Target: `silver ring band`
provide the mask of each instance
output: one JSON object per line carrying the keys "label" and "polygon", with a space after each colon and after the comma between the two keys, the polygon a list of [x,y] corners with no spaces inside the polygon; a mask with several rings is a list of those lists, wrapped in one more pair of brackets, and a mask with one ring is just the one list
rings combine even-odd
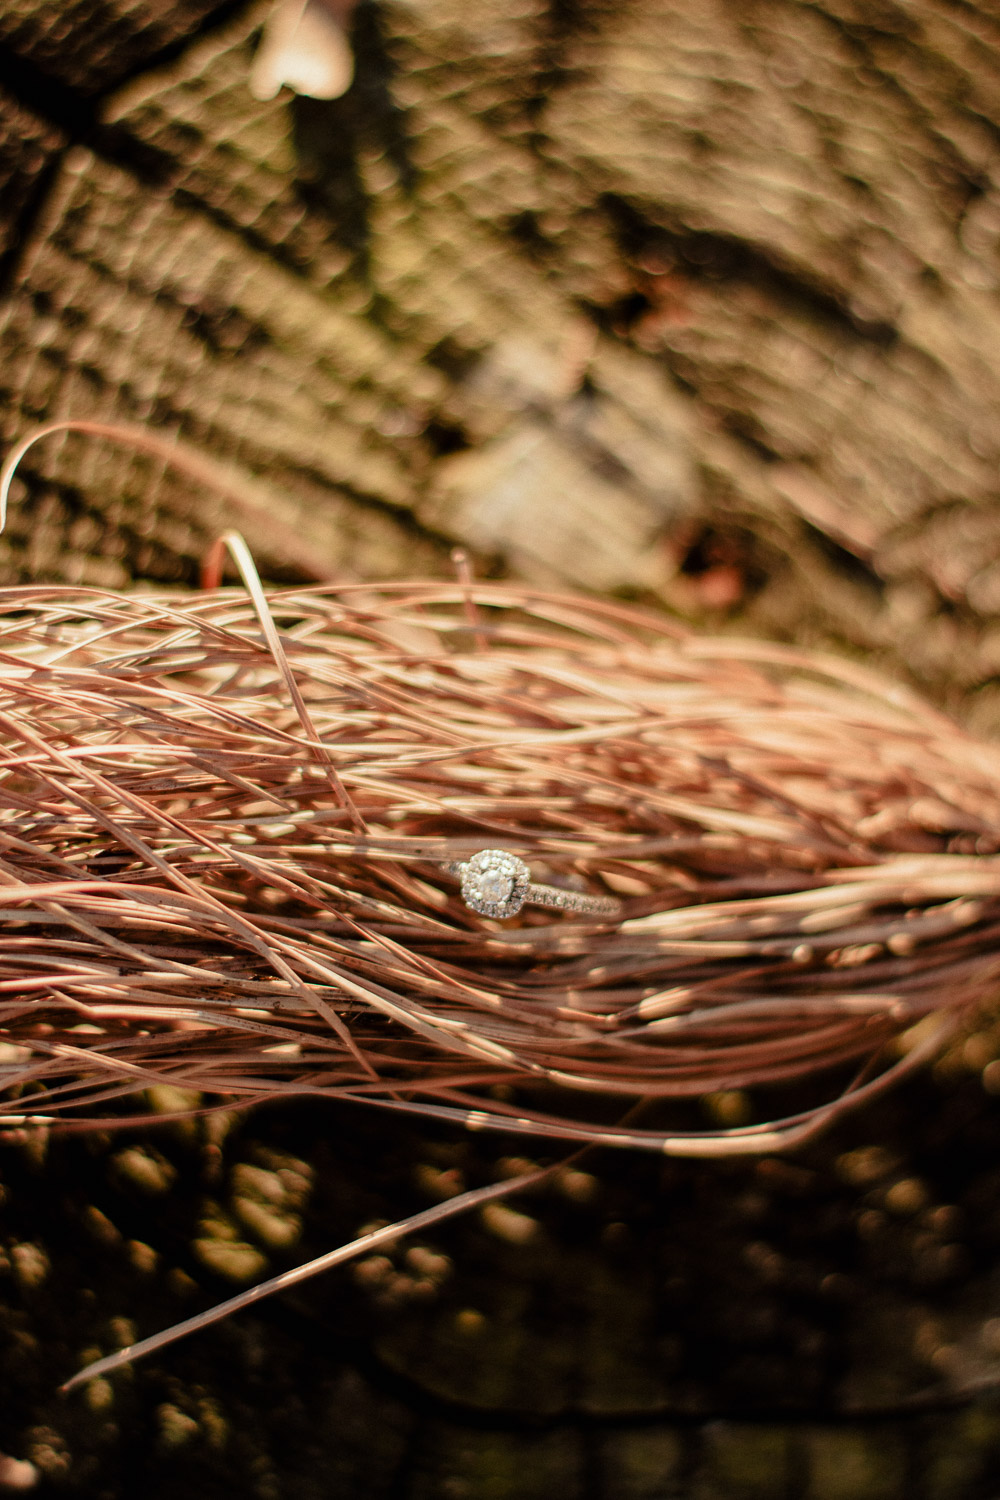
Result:
{"label": "silver ring band", "polygon": [[529,904],[595,916],[617,916],[623,906],[617,899],[591,896],[563,888],[532,882],[529,865],[516,856],[504,850],[484,849],[472,856],[468,861],[451,863],[442,868],[461,879],[461,895],[467,907],[481,915],[497,918],[506,918],[516,915],[524,904]]}

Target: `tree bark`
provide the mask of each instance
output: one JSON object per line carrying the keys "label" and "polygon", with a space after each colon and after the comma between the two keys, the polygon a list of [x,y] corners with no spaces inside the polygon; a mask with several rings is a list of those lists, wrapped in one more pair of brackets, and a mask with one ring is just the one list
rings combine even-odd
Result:
{"label": "tree bark", "polygon": [[[0,16],[0,275],[4,441],[62,415],[152,422],[273,491],[270,513],[237,513],[150,461],[85,439],[51,440],[27,458],[0,559],[7,580],[194,583],[198,558],[221,528],[239,523],[272,578],[297,576],[291,537],[312,544],[318,573],[378,578],[445,568],[453,540],[472,547],[482,569],[638,596],[707,624],[816,641],[881,659],[988,733],[1000,726],[998,437],[1000,316],[1000,19],[987,4],[955,0],[476,0],[361,1],[355,15],[356,80],[343,100],[253,100],[246,82],[265,4],[18,0]],[[294,1258],[251,1209],[277,1201],[303,1256],[427,1202],[459,1173],[471,1183],[496,1171],[505,1147],[302,1109],[175,1135],[53,1142],[44,1166],[29,1142],[0,1162],[9,1197],[0,1449],[33,1459],[52,1494],[275,1495],[598,1500],[989,1497],[1000,1483],[997,1168],[1000,1121],[978,1078],[998,1047],[988,1024],[950,1061],[801,1159],[721,1168],[596,1158],[577,1191],[516,1205],[531,1223],[476,1219],[360,1273],[313,1284],[66,1406],[52,1392],[92,1345],[148,1332],[224,1292],[224,1278]]]}

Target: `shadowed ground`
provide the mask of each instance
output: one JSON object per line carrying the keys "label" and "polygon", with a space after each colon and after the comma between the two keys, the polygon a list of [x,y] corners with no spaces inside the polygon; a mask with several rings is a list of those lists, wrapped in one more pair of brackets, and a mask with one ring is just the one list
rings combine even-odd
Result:
{"label": "shadowed ground", "polygon": [[[223,525],[238,521],[271,577],[295,576],[289,537],[312,543],[318,572],[378,577],[444,567],[455,538],[475,548],[482,568],[633,594],[723,628],[750,628],[877,656],[988,732],[997,729],[1000,343],[1000,24],[984,4],[639,0],[612,4],[434,0],[358,6],[356,83],[342,101],[253,101],[245,81],[264,5],[12,2],[0,16],[2,425],[7,442],[39,420],[75,415],[153,422],[272,487],[274,504],[239,516],[147,461],[79,439],[32,453],[0,557],[7,579],[193,582],[197,558]],[[720,1169],[595,1157],[579,1182],[330,1277],[64,1403],[52,1388],[85,1358],[186,1314],[263,1273],[497,1171],[505,1145],[389,1127],[341,1110],[273,1112],[220,1129],[9,1146],[1,1163],[7,1256],[0,1448],[37,1464],[40,1494],[334,1496],[604,1500],[986,1499],[1000,1491],[1000,1417],[990,1393],[1000,1367],[997,1180],[1000,1119],[980,1077],[997,1050],[989,1034],[803,1158]]]}

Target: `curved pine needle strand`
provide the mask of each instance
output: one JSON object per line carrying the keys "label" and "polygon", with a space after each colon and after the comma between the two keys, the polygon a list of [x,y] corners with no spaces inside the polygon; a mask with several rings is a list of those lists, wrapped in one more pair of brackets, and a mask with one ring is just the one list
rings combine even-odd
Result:
{"label": "curved pine needle strand", "polygon": [[65,1393],[95,1378],[112,1372],[269,1296],[288,1289],[314,1276],[400,1238],[499,1198],[505,1198],[536,1185],[556,1169],[546,1167],[513,1178],[468,1191],[391,1225],[381,1227],[297,1267],[261,1282],[204,1312],[89,1364],[76,1373],[59,1388]]}

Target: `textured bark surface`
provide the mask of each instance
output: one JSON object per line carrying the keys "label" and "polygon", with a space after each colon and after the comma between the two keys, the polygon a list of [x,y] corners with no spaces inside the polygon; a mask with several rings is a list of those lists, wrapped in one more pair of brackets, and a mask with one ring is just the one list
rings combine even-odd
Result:
{"label": "textured bark surface", "polygon": [[[482,566],[654,599],[694,616],[878,655],[989,731],[1000,724],[998,425],[1000,406],[1000,22],[989,6],[952,0],[705,0],[389,0],[356,11],[357,81],[342,101],[253,101],[245,81],[264,5],[13,0],[0,13],[0,307],[3,440],[60,415],[148,420],[272,487],[272,508],[238,515],[146,460],[84,440],[53,441],[30,456],[0,558],[7,579],[194,581],[197,556],[225,523],[238,522],[273,577],[292,573],[290,536],[313,543],[317,570],[375,577],[444,566],[455,538],[477,549]],[[1000,1416],[990,1394],[1000,1373],[1000,1118],[980,1078],[1000,1047],[991,1032],[802,1159],[722,1168],[596,1158],[570,1192],[554,1191],[329,1278],[63,1403],[52,1390],[83,1358],[190,1313],[240,1283],[496,1172],[504,1144],[387,1128],[348,1112],[296,1110],[214,1128],[6,1147],[0,1449],[36,1463],[40,1494],[251,1496],[611,1500],[986,1500],[1000,1492]]]}

